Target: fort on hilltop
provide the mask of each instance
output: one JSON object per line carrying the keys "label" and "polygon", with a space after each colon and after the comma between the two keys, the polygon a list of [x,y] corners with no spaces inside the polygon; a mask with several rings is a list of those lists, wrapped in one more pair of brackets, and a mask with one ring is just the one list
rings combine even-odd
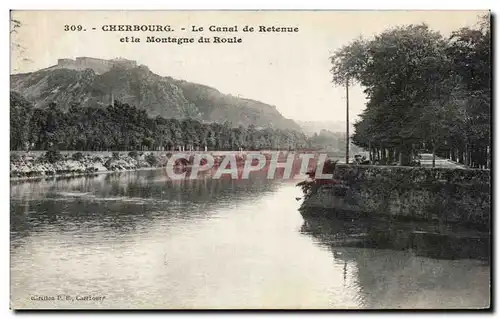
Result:
{"label": "fort on hilltop", "polygon": [[76,57],[76,60],[66,58],[58,59],[57,67],[60,68],[74,69],[78,70],[91,69],[98,73],[104,73],[108,71],[113,68],[119,67],[120,68],[133,68],[137,66],[137,61],[118,58],[108,60],[88,57]]}

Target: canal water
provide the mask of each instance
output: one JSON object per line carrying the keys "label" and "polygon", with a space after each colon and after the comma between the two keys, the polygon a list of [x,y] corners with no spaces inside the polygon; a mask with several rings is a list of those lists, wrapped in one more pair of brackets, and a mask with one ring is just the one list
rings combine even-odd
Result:
{"label": "canal water", "polygon": [[[434,236],[428,241],[424,231],[414,232],[422,244],[407,245],[393,235],[416,230],[412,224],[373,229],[361,222],[303,218],[299,211],[301,192],[295,181],[269,180],[257,174],[246,180],[221,179],[169,180],[163,170],[154,170],[101,175],[90,177],[22,182],[11,182],[11,308],[75,309],[95,308],[228,309],[267,309],[428,308],[480,308],[489,306],[490,284],[489,250],[474,246],[454,254],[452,245],[440,245],[450,239]],[[476,241],[474,235],[462,237],[462,247]],[[446,255],[442,253],[443,247],[448,247]],[[441,247],[437,254],[432,247]]]}

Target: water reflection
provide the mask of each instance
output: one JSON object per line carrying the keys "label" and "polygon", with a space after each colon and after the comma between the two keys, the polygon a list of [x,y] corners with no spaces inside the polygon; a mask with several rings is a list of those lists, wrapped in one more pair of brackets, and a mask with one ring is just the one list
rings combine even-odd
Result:
{"label": "water reflection", "polygon": [[305,215],[301,231],[312,235],[323,243],[335,247],[352,247],[386,249],[409,251],[414,255],[439,259],[477,259],[489,263],[490,253],[490,236],[488,232],[479,231],[455,225],[433,224],[425,222],[401,222],[375,218],[350,220],[320,217],[310,217]]}
{"label": "water reflection", "polygon": [[[87,178],[61,179],[11,183],[11,299],[14,307],[35,308],[175,308],[233,308],[237,309],[302,308],[338,309],[355,308],[442,308],[487,306],[489,298],[489,270],[483,248],[476,247],[454,254],[455,261],[441,254],[449,250],[446,240],[437,254],[428,250],[436,246],[434,240],[417,234],[425,228],[409,224],[376,226],[371,224],[304,218],[298,212],[300,203],[294,200],[302,194],[293,182],[269,180],[264,176],[254,175],[249,180],[203,179],[170,181],[162,170],[103,175]],[[56,294],[79,294],[106,295],[106,300],[99,303],[38,302],[30,299],[34,295],[52,296]]]}
{"label": "water reflection", "polygon": [[344,277],[349,266],[354,268],[360,298],[365,308],[481,308],[489,306],[490,294],[489,253],[489,235],[465,229],[453,229],[447,228],[436,230],[436,226],[423,223],[402,223],[377,220],[361,220],[351,221],[313,217],[305,217],[300,231],[311,236],[321,245],[330,249],[334,262],[344,265]]}
{"label": "water reflection", "polygon": [[153,171],[127,172],[79,178],[63,178],[38,182],[18,182],[11,185],[11,238],[16,239],[27,236],[32,232],[43,231],[45,226],[57,231],[68,231],[76,227],[86,233],[98,232],[105,230],[120,232],[130,231],[140,227],[147,227],[157,219],[192,219],[207,218],[207,215],[218,209],[236,207],[240,201],[255,196],[255,200],[276,188],[276,181],[259,178],[248,180],[217,179],[171,180],[162,169]]}

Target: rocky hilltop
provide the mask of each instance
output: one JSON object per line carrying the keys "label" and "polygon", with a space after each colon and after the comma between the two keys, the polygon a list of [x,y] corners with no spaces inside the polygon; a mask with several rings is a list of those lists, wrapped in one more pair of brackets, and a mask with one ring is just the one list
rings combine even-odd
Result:
{"label": "rocky hilltop", "polygon": [[71,105],[78,105],[82,107],[102,107],[112,104],[114,100],[119,100],[124,103],[130,104],[147,111],[150,116],[161,116],[165,118],[177,118],[181,119],[190,118],[205,122],[215,122],[222,123],[228,120],[234,126],[241,125],[245,126],[268,127],[301,131],[300,126],[293,121],[283,117],[274,106],[253,100],[240,98],[222,93],[214,88],[158,75],[154,73],[147,67],[143,65],[137,66],[136,62],[122,59],[104,60],[89,58],[77,58],[76,60],[66,59],[60,59],[57,65],[31,73],[15,74],[11,76],[11,90],[18,93],[39,108],[43,108],[54,103],[62,110],[67,111]]}

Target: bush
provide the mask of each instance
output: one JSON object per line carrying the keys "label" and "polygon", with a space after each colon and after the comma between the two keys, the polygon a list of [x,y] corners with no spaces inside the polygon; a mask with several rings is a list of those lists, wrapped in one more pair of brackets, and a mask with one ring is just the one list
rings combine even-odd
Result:
{"label": "bush", "polygon": [[74,153],[71,158],[76,161],[78,161],[82,160],[84,156],[83,155],[81,152],[76,152],[78,153]]}
{"label": "bush", "polygon": [[139,155],[137,151],[130,151],[128,154],[128,156],[134,159],[137,159]]}
{"label": "bush", "polygon": [[154,155],[153,153],[149,153],[149,154],[145,156],[145,159],[147,163],[151,166],[155,166],[157,163],[157,159]]}
{"label": "bush", "polygon": [[112,158],[115,160],[119,160],[120,159],[120,155],[119,152],[113,152],[112,154]]}
{"label": "bush", "polygon": [[62,153],[61,155],[60,151],[52,149],[52,150],[47,151],[44,155],[44,158],[47,162],[52,163],[56,163],[57,161],[61,161],[63,158]]}
{"label": "bush", "polygon": [[10,156],[10,161],[13,162],[17,162],[21,160],[21,155],[20,155],[16,153],[11,153]]}

